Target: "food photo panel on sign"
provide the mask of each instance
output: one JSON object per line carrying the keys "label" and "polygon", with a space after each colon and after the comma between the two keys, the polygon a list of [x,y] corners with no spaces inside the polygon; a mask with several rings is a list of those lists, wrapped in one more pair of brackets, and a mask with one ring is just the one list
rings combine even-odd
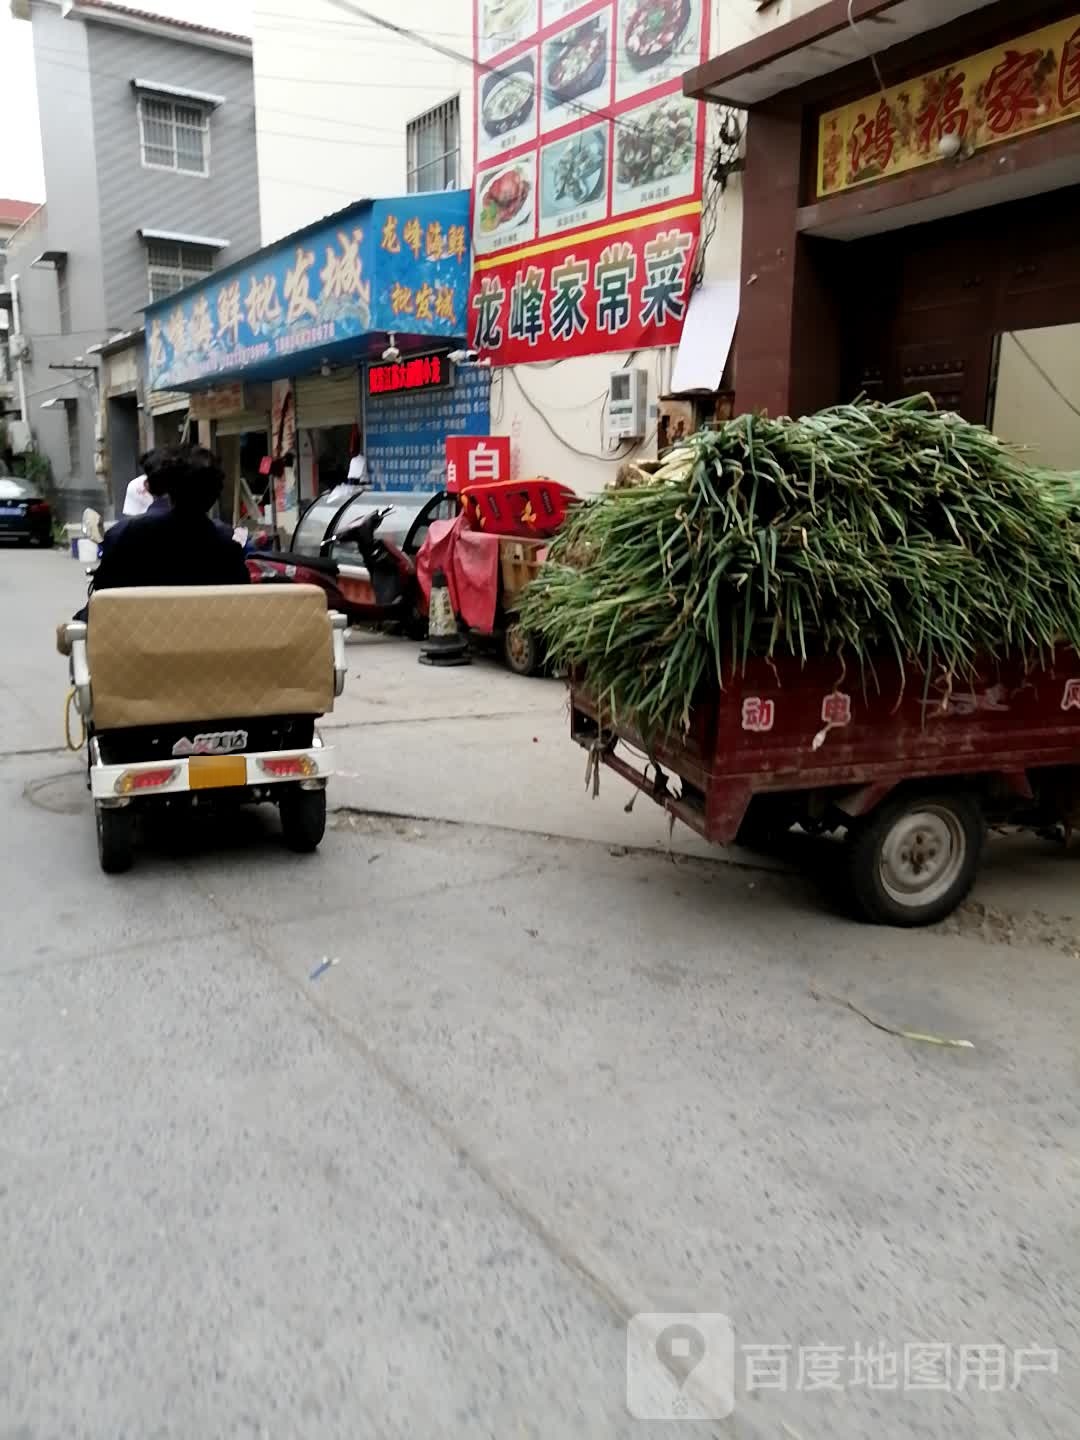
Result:
{"label": "food photo panel on sign", "polygon": [[624,214],[648,205],[665,203],[692,195],[696,189],[697,167],[697,109],[695,101],[677,94],[672,94],[623,113],[615,130],[612,212]]}
{"label": "food photo panel on sign", "polygon": [[474,251],[478,254],[487,254],[534,238],[536,209],[536,153],[532,152],[506,165],[496,165],[478,173],[475,179],[475,200]]}
{"label": "food photo panel on sign", "polygon": [[521,42],[539,30],[539,0],[479,0],[477,47],[480,58],[485,60]]}
{"label": "food photo panel on sign", "polygon": [[544,146],[541,153],[540,176],[540,212],[539,233],[544,236],[602,219],[607,215],[608,150],[610,125],[606,121],[562,140]]}
{"label": "food photo panel on sign", "polygon": [[533,51],[485,76],[480,83],[478,94],[478,151],[480,159],[489,159],[536,140],[537,131],[537,52]]}
{"label": "food photo panel on sign", "polygon": [[621,101],[677,79],[701,59],[701,0],[618,0],[616,30],[616,100]]}
{"label": "food photo panel on sign", "polygon": [[574,121],[589,117],[594,112],[607,110],[610,99],[611,65],[611,11],[605,10],[558,33],[544,43],[541,63],[543,96],[540,128],[547,133]]}

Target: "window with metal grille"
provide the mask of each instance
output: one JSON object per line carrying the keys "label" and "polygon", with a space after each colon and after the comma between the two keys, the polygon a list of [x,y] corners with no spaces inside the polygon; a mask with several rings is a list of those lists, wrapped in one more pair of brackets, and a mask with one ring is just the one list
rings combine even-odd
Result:
{"label": "window with metal grille", "polygon": [[141,140],[142,162],[145,167],[166,169],[206,177],[209,173],[209,112],[201,106],[184,104],[142,95],[138,102]]}
{"label": "window with metal grille", "polygon": [[407,189],[409,193],[457,188],[459,184],[460,164],[460,130],[459,97],[454,97],[407,124]]}
{"label": "window with metal grille", "polygon": [[149,297],[151,303],[164,299],[184,287],[213,273],[213,252],[205,248],[177,243],[148,242],[147,250]]}

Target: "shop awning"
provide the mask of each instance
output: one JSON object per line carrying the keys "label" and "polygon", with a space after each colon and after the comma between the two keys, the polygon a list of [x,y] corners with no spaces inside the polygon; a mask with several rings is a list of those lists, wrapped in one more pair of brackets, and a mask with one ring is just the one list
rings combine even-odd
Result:
{"label": "shop awning", "polygon": [[814,9],[688,71],[682,79],[685,95],[750,109],[782,93],[842,69],[997,2],[993,0],[824,0]]}
{"label": "shop awning", "polygon": [[266,380],[296,376],[381,355],[392,333],[399,351],[407,353],[463,341],[468,328],[467,307],[470,270],[469,191],[458,190],[355,203],[145,309],[149,389],[163,391],[197,390],[225,379]]}
{"label": "shop awning", "polygon": [[705,281],[692,293],[672,375],[671,394],[677,395],[700,391],[713,392],[719,389],[728,360],[738,318],[740,287],[736,280],[724,281]]}

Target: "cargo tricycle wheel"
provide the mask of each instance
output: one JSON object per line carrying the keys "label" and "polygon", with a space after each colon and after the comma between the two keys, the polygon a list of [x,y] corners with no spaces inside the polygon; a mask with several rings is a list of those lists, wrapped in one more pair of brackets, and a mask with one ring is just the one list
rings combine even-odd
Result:
{"label": "cargo tricycle wheel", "polygon": [[542,665],[542,651],[539,638],[524,627],[516,617],[509,617],[502,635],[502,655],[505,664],[513,673],[524,676],[532,676],[538,673]]}
{"label": "cargo tricycle wheel", "polygon": [[870,922],[906,927],[934,924],[952,912],[968,894],[973,883],[985,835],[985,821],[977,798],[964,792],[903,796],[886,803],[854,828],[848,842],[849,877],[855,907],[862,918]]}
{"label": "cargo tricycle wheel", "polygon": [[131,806],[117,807],[105,807],[99,804],[95,808],[98,850],[101,869],[107,874],[120,874],[130,869],[134,859],[135,817]]}
{"label": "cargo tricycle wheel", "polygon": [[279,810],[283,836],[287,847],[298,853],[310,853],[316,850],[324,837],[326,822],[326,789],[303,790],[299,785],[290,785],[280,797]]}

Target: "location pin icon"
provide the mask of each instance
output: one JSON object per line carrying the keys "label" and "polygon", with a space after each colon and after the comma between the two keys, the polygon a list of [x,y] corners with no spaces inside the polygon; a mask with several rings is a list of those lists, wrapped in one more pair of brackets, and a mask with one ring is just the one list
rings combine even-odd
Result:
{"label": "location pin icon", "polygon": [[658,1337],[655,1346],[657,1357],[681,1389],[706,1354],[706,1341],[701,1331],[687,1323],[676,1323],[665,1328]]}

